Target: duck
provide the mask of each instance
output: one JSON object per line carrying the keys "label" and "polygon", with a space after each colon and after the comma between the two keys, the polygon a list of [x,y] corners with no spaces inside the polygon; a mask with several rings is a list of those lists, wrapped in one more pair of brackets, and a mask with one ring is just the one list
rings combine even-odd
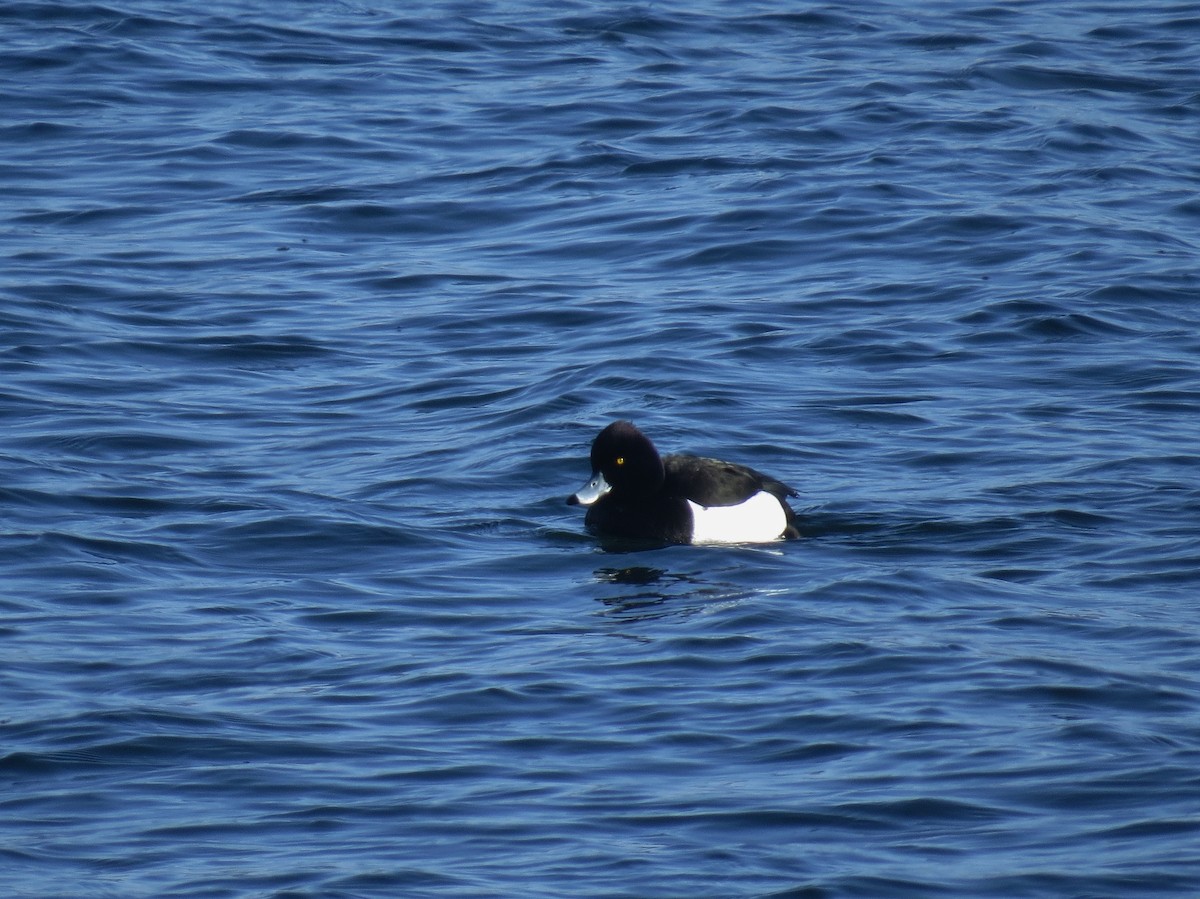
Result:
{"label": "duck", "polygon": [[800,494],[777,479],[741,464],[686,454],[660,455],[652,441],[631,421],[617,420],[606,426],[593,441],[590,452],[591,478],[566,500],[568,505],[586,506],[585,526],[599,536],[677,544],[727,544],[760,543],[799,538],[795,514],[787,500]]}

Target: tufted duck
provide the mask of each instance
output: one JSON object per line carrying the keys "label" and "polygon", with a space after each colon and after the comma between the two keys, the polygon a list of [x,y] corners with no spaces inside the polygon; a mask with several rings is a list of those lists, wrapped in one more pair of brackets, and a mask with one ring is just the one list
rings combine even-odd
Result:
{"label": "tufted duck", "polygon": [[568,504],[589,506],[585,521],[590,530],[606,536],[646,539],[671,543],[751,543],[798,537],[794,513],[785,499],[799,494],[783,483],[746,466],[697,456],[673,454],[661,457],[651,441],[629,421],[616,421],[602,430],[591,446],[592,478],[567,500]]}

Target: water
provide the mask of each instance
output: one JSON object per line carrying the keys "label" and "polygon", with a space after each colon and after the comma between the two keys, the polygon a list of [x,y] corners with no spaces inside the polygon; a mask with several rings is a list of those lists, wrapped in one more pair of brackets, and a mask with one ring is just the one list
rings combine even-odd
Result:
{"label": "water", "polygon": [[[7,896],[1175,897],[1200,883],[1199,417],[1200,11],[1193,3],[678,3],[287,3],[26,2],[0,6],[0,248],[0,647],[0,852]],[[731,457],[796,485],[805,540],[781,545],[605,553],[563,500],[586,477],[589,440],[613,417],[632,417],[665,449]]]}

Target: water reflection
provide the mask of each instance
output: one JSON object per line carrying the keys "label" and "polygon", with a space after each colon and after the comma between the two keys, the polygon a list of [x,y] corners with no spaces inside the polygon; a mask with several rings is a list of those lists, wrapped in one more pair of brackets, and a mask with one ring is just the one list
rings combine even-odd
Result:
{"label": "water reflection", "polygon": [[657,567],[636,565],[625,567],[603,567],[596,570],[594,576],[597,583],[614,589],[596,597],[604,607],[604,613],[630,621],[648,620],[672,616],[690,616],[711,608],[715,601],[740,600],[754,592],[743,585],[715,582],[692,573],[672,571]]}
{"label": "water reflection", "polygon": [[623,568],[604,567],[596,570],[594,575],[597,582],[622,588],[618,593],[596,597],[605,607],[605,611],[630,620],[641,620],[661,617],[670,611],[665,607],[672,595],[667,585],[684,579],[679,576],[672,576],[664,569],[646,566],[632,566]]}
{"label": "water reflection", "polygon": [[[664,569],[646,566],[632,566],[623,568],[599,568],[595,573],[596,579],[601,582],[625,585],[645,586],[659,582],[669,576]],[[676,576],[677,579],[684,579],[683,576]]]}

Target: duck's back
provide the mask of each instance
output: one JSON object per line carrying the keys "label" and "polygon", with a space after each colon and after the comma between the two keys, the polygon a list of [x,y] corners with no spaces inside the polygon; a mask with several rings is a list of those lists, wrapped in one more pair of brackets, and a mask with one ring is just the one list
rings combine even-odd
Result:
{"label": "duck's back", "polygon": [[781,500],[798,495],[796,491],[776,479],[743,465],[714,459],[681,454],[662,457],[666,476],[662,492],[670,495],[683,497],[701,506],[708,507],[733,506],[744,502],[763,490]]}

